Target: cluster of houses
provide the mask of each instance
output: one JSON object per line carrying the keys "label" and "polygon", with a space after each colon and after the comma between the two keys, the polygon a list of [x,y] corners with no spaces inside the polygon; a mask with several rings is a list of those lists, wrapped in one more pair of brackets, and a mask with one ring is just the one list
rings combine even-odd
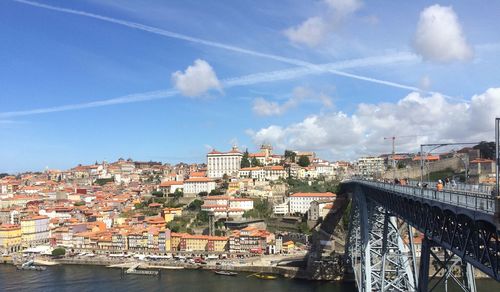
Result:
{"label": "cluster of houses", "polygon": [[[270,183],[290,176],[298,178],[313,178],[318,176],[333,177],[339,173],[348,173],[352,165],[342,162],[332,163],[316,158],[313,152],[295,152],[295,157],[306,156],[311,163],[304,167],[298,165],[296,160],[272,153],[272,147],[264,144],[258,153],[243,153],[235,147],[227,152],[210,151],[205,164],[179,164],[174,166],[157,162],[143,162],[121,159],[112,163],[104,162],[87,165],[80,165],[65,171],[47,169],[42,172],[25,173],[0,178],[0,252],[14,252],[42,245],[61,246],[78,250],[113,251],[125,250],[158,253],[178,251],[243,252],[286,252],[293,247],[293,242],[282,242],[282,238],[267,231],[250,226],[226,232],[224,236],[181,233],[172,232],[167,228],[168,223],[183,215],[184,207],[166,207],[165,201],[151,203],[152,194],[159,192],[164,200],[175,193],[187,199],[194,198],[202,199],[201,211],[205,211],[216,218],[241,219],[244,213],[253,209],[255,197],[266,197],[274,192],[282,195],[285,203],[274,206],[274,213],[278,215],[298,213],[319,217],[324,216],[335,200],[335,193],[286,195],[285,188],[275,184],[271,190]],[[244,155],[248,156],[249,161],[257,161],[258,165],[240,167]],[[225,194],[213,196],[212,191],[220,190],[223,183]],[[239,196],[243,190],[247,193],[246,197]],[[146,215],[140,211],[143,207],[147,209]]]}

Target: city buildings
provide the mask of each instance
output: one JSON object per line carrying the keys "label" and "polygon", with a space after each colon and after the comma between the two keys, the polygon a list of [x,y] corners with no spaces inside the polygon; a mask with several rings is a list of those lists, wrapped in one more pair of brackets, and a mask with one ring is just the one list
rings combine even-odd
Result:
{"label": "city buildings", "polygon": [[237,147],[233,147],[231,151],[227,152],[221,152],[214,150],[207,154],[207,176],[210,178],[221,178],[225,175],[231,176],[236,175],[238,171],[241,167],[241,161],[243,154],[239,151]]}
{"label": "city buildings", "polygon": [[33,215],[21,219],[22,242],[23,246],[29,247],[41,244],[48,243],[49,239],[49,217],[37,215]]}
{"label": "city buildings", "polygon": [[279,165],[271,166],[253,167],[243,168],[238,171],[238,178],[249,178],[260,181],[273,181],[286,178],[287,174],[284,167]]}
{"label": "city buildings", "polygon": [[201,207],[201,210],[206,211],[213,213],[216,217],[241,217],[244,213],[246,211],[253,209],[253,205],[254,203],[252,199],[240,198],[236,198],[228,196],[210,196],[204,198],[204,203]]}
{"label": "city buildings", "polygon": [[20,251],[21,247],[22,234],[20,225],[6,224],[2,224],[0,227],[0,249],[7,252],[11,252]]}
{"label": "city buildings", "polygon": [[184,181],[184,186],[183,190],[185,195],[195,195],[199,193],[204,192],[209,193],[216,188],[216,184],[214,180],[207,177],[192,177]]}
{"label": "city buildings", "polygon": [[272,145],[267,144],[263,144],[260,148],[260,152],[254,153],[250,153],[249,155],[249,159],[252,160],[255,158],[259,165],[264,166],[273,165],[277,165],[281,163],[283,159],[283,156],[279,155],[273,154],[273,149]]}
{"label": "city buildings", "polygon": [[335,200],[336,194],[329,192],[323,193],[296,193],[289,196],[289,214],[299,213],[303,214],[307,212],[310,208],[312,202],[314,201]]}
{"label": "city buildings", "polygon": [[266,230],[258,229],[258,228],[249,226],[243,229],[233,231],[229,238],[229,251],[239,253],[254,253],[261,254],[265,252],[268,244],[272,243],[275,239],[275,235]]}
{"label": "city buildings", "polygon": [[357,160],[357,172],[359,175],[366,176],[371,176],[378,175],[382,174],[385,170],[384,159],[380,157],[362,157]]}

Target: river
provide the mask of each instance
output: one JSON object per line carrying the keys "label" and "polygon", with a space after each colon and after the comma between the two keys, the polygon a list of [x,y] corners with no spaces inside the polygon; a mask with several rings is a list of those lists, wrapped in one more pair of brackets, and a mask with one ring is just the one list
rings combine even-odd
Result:
{"label": "river", "polygon": [[[17,271],[15,267],[10,265],[0,265],[0,291],[45,291],[49,292],[56,291],[76,291],[80,292],[89,291],[143,291],[147,292],[160,291],[177,291],[181,292],[198,291],[208,292],[215,291],[229,292],[233,291],[242,292],[264,292],[285,291],[289,292],[298,291],[336,292],[341,291],[345,292],[356,291],[353,284],[343,283],[319,282],[281,278],[274,280],[261,280],[254,277],[246,277],[250,274],[241,273],[236,277],[218,276],[209,271],[189,270],[164,270],[160,279],[150,276],[128,275],[123,279],[120,278],[120,270],[107,268],[100,266],[83,266],[71,265],[47,267],[46,271],[41,272],[31,271]],[[478,291],[499,291],[500,285],[490,280],[478,280]],[[448,291],[458,291],[453,288]]]}

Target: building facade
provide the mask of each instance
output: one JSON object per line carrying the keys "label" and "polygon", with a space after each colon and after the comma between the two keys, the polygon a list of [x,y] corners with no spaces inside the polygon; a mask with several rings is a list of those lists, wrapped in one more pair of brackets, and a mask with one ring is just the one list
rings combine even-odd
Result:
{"label": "building facade", "polygon": [[21,246],[22,235],[21,230],[21,226],[19,225],[8,224],[0,225],[0,249],[6,252],[15,252],[20,250]]}
{"label": "building facade", "polygon": [[216,184],[215,181],[209,178],[205,177],[192,177],[184,181],[184,193],[187,194],[197,194],[201,192],[205,192],[209,193],[216,188]]}
{"label": "building facade", "polygon": [[49,240],[49,232],[50,234],[49,225],[49,217],[45,216],[27,216],[29,217],[22,218],[21,221],[22,243],[24,247],[30,247],[38,245],[47,243]]}
{"label": "building facade", "polygon": [[336,194],[329,192],[323,193],[297,193],[290,195],[289,200],[289,211],[291,214],[298,213],[305,214],[310,208],[312,202],[315,201],[335,200]]}
{"label": "building facade", "polygon": [[237,147],[233,147],[231,151],[227,152],[219,152],[215,150],[212,151],[207,154],[207,176],[210,178],[222,178],[225,174],[229,176],[235,176],[241,167],[241,162],[243,154],[239,151]]}
{"label": "building facade", "polygon": [[359,175],[366,176],[371,176],[383,173],[385,170],[384,159],[380,157],[363,157],[358,159],[357,164],[357,171]]}

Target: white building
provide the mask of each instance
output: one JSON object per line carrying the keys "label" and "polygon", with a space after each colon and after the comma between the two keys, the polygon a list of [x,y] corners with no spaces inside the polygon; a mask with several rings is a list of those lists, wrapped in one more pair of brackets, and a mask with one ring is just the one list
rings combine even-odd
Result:
{"label": "white building", "polygon": [[289,212],[289,201],[285,201],[284,203],[274,205],[273,208],[273,213],[276,215],[287,215]]}
{"label": "white building", "polygon": [[204,199],[204,203],[201,207],[201,210],[206,211],[213,212],[215,216],[222,217],[241,217],[245,211],[253,209],[253,200],[244,198],[234,198],[227,196],[209,196]]}
{"label": "white building", "polygon": [[249,210],[253,209],[253,201],[252,199],[238,198],[231,198],[229,201],[229,208],[232,209],[238,209]]}
{"label": "white building", "polygon": [[284,166],[275,166],[253,167],[243,168],[238,171],[238,176],[241,178],[251,178],[259,181],[263,181],[267,180],[270,181],[274,181],[286,177],[286,172]]}
{"label": "white building", "polygon": [[205,192],[209,193],[216,188],[216,184],[215,181],[209,178],[205,177],[192,177],[186,180],[185,179],[183,186],[183,190],[185,194],[197,194],[201,192]]}
{"label": "white building", "polygon": [[215,150],[212,151],[207,154],[207,176],[210,178],[220,178],[224,176],[224,174],[231,176],[235,176],[241,167],[241,162],[243,154],[236,148],[238,147],[233,147],[231,151],[227,152],[219,152]]}
{"label": "white building", "polygon": [[357,171],[359,175],[366,176],[371,176],[377,174],[379,174],[385,171],[384,160],[383,158],[377,157],[363,157],[358,159],[357,164]]}
{"label": "white building", "polygon": [[267,144],[268,145],[265,144],[261,145],[260,152],[256,153],[250,153],[249,156],[250,161],[254,158],[262,165],[266,166],[271,165],[276,165],[280,163],[283,159],[284,158],[280,155],[273,154],[272,151],[273,149],[271,145]]}
{"label": "white building", "polygon": [[329,177],[334,176],[336,172],[335,169],[334,165],[333,165],[328,162],[324,162],[320,163],[314,164],[317,174],[320,175],[327,177]]}
{"label": "white building", "polygon": [[290,195],[289,200],[289,211],[291,214],[296,213],[300,213],[305,214],[310,208],[311,202],[316,201],[331,200],[335,200],[336,194],[329,192],[324,193],[297,193]]}

